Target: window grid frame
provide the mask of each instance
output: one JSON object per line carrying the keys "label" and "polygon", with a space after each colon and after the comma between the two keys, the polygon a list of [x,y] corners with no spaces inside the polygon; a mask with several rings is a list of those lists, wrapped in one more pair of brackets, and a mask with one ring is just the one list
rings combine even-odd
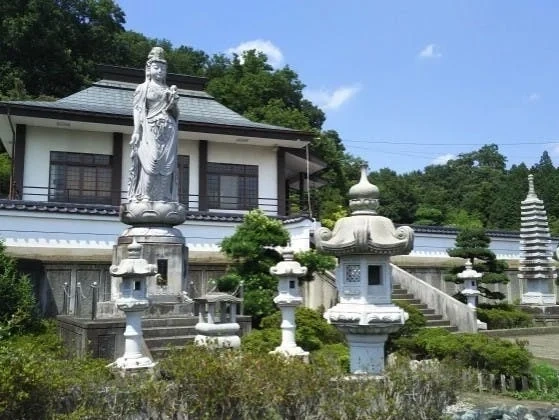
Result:
{"label": "window grid frame", "polygon": [[[55,202],[70,202],[84,204],[111,204],[112,192],[113,164],[113,155],[101,154],[58,151],[50,151],[48,194],[48,201]],[[94,188],[84,188],[89,184],[94,184]]]}
{"label": "window grid frame", "polygon": [[[207,180],[208,204],[211,209],[233,210],[250,210],[258,208],[258,165],[238,164],[228,163],[208,162],[206,174]],[[237,180],[237,196],[224,196],[221,194],[222,182],[222,177],[235,177]]]}

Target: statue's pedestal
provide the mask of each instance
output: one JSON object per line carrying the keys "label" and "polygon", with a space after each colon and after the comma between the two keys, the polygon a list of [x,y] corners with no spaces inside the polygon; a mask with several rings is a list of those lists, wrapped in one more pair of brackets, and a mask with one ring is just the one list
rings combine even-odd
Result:
{"label": "statue's pedestal", "polygon": [[[142,258],[158,266],[158,275],[147,278],[147,293],[151,300],[158,302],[179,302],[183,291],[188,291],[186,278],[187,274],[188,249],[185,245],[185,240],[180,230],[172,227],[141,227],[131,227],[125,230],[118,239],[114,251],[113,264],[118,264],[127,254],[126,248],[133,240],[142,245],[143,254]],[[112,281],[112,294],[117,291],[119,286],[118,281]]]}

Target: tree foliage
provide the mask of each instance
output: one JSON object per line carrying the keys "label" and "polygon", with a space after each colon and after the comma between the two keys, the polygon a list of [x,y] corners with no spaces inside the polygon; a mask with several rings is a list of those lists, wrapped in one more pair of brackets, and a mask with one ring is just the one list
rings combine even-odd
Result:
{"label": "tree foliage", "polygon": [[0,241],[0,339],[7,336],[24,332],[32,329],[37,325],[38,319],[37,307],[32,285],[28,277],[20,273],[17,268],[17,261],[5,253],[5,246]]}
{"label": "tree foliage", "polygon": [[[456,247],[448,250],[448,254],[452,257],[462,258],[469,261],[472,265],[473,269],[482,274],[482,276],[478,282],[478,288],[482,296],[491,299],[504,299],[505,296],[500,292],[495,292],[490,290],[486,285],[499,283],[504,284],[509,283],[509,278],[504,272],[507,267],[507,263],[502,260],[498,260],[493,252],[489,249],[490,239],[482,228],[467,228],[461,230],[458,234],[456,240]],[[465,270],[465,264],[451,268],[450,273],[445,276],[445,281],[451,281],[458,284],[464,281],[458,278],[457,274]]]}

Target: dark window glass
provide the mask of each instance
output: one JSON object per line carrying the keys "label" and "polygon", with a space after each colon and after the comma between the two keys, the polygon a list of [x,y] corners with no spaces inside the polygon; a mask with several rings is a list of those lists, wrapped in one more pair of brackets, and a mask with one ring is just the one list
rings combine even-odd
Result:
{"label": "dark window glass", "polygon": [[50,155],[49,196],[49,201],[56,201],[76,203],[111,204],[112,168],[112,156],[108,155],[64,152],[53,152]]}
{"label": "dark window glass", "polygon": [[369,265],[368,268],[368,285],[371,286],[377,286],[382,284],[381,273],[381,266],[375,265]]}
{"label": "dark window glass", "polygon": [[207,176],[208,199],[209,207],[216,209],[245,210],[249,210],[258,207],[258,166],[254,165],[227,164],[219,163],[208,163]]}

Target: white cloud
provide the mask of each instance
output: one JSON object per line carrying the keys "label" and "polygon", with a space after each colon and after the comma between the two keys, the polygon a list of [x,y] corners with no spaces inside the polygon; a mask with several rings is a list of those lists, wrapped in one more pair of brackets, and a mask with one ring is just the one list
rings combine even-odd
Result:
{"label": "white cloud", "polygon": [[304,96],[309,100],[325,110],[337,110],[345,103],[354,96],[361,90],[361,84],[353,84],[355,85],[341,86],[331,91],[323,89],[315,90],[309,89],[305,89]]}
{"label": "white cloud", "polygon": [[418,54],[419,58],[423,58],[427,59],[434,58],[438,58],[442,57],[439,46],[433,43],[431,43],[424,47]]}
{"label": "white cloud", "polygon": [[541,95],[535,91],[528,96],[528,101],[531,102],[536,102],[540,100],[541,99]]}
{"label": "white cloud", "polygon": [[447,163],[450,160],[456,159],[456,156],[452,154],[445,154],[440,156],[439,156],[434,159],[429,163],[432,165],[443,165]]}
{"label": "white cloud", "polygon": [[268,58],[268,63],[272,66],[276,68],[280,66],[283,62],[284,58],[282,51],[270,41],[258,39],[244,42],[235,47],[229,48],[227,51],[228,54],[238,54],[242,61],[242,55],[244,51],[255,50],[264,53]]}
{"label": "white cloud", "polygon": [[559,143],[555,143],[550,145],[551,149],[549,153],[553,156],[555,157],[559,156]]}

